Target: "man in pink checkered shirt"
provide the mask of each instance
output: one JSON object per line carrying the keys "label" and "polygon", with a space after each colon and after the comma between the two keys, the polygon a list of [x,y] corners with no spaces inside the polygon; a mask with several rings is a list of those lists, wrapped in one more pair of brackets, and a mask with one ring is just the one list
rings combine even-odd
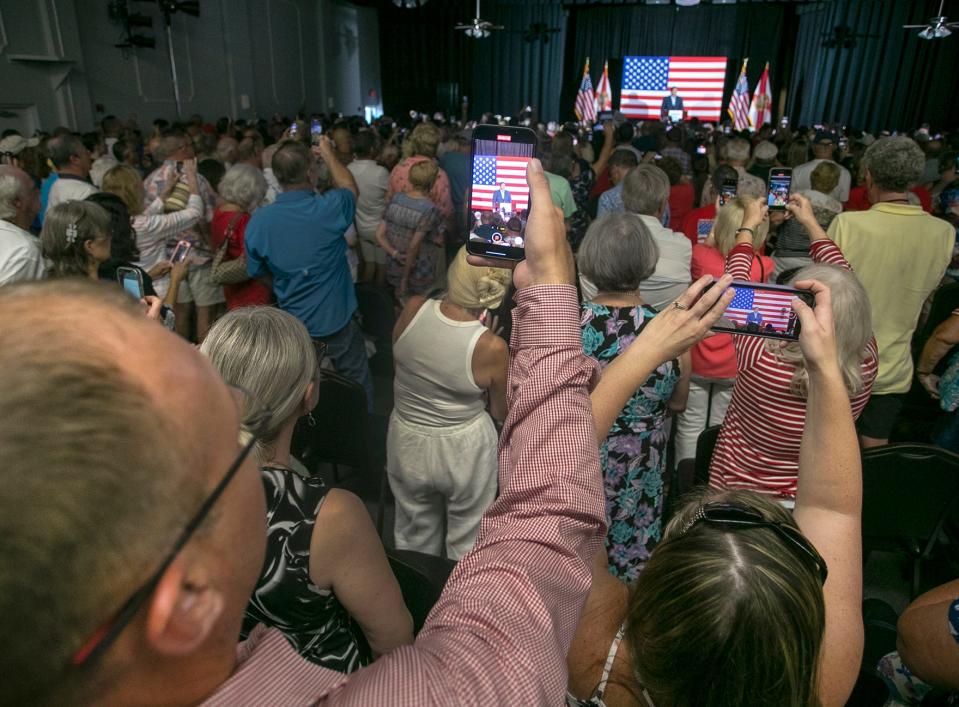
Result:
{"label": "man in pink checkered shirt", "polygon": [[[253,442],[236,443],[243,393],[228,389],[201,354],[148,319],[122,296],[83,282],[13,286],[0,293],[0,328],[5,331],[0,363],[8,373],[0,413],[10,423],[0,430],[0,522],[6,549],[0,572],[0,597],[6,602],[3,701],[15,704],[313,705],[562,704],[567,684],[566,656],[590,583],[590,562],[605,534],[604,502],[595,424],[605,431],[631,391],[629,366],[651,369],[703,335],[729,298],[700,320],[721,292],[719,286],[691,306],[705,282],[693,286],[667,326],[650,326],[641,351],[610,366],[590,399],[597,366],[582,354],[573,260],[540,163],[533,159],[527,172],[533,203],[527,231],[527,259],[515,268],[516,295],[509,388],[510,409],[500,444],[500,496],[484,516],[474,549],[461,559],[414,644],[397,649],[349,676],[303,661],[277,630],[258,628],[244,644],[236,645],[244,610],[261,570],[265,547],[265,503],[259,474],[249,452]],[[170,411],[194,409],[202,430]],[[56,430],[56,441],[35,444],[45,430]],[[269,416],[267,411],[244,423],[256,429]]]}

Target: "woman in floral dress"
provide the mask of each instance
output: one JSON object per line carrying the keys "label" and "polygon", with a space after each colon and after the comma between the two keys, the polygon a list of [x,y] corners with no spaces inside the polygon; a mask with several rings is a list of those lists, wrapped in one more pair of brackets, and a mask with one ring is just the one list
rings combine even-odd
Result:
{"label": "woman in floral dress", "polygon": [[[628,583],[636,580],[652,550],[661,537],[665,492],[665,452],[668,439],[667,416],[685,406],[690,368],[688,354],[660,365],[634,393],[616,420],[599,453],[604,475],[609,528],[606,542],[610,572]],[[646,324],[657,314],[657,310],[643,303],[639,290],[639,283],[651,275],[658,259],[658,248],[638,215],[617,212],[598,220],[590,226],[579,252],[578,261],[581,273],[598,286],[597,295],[583,305],[582,334],[584,353],[597,359],[603,369],[629,346]]]}

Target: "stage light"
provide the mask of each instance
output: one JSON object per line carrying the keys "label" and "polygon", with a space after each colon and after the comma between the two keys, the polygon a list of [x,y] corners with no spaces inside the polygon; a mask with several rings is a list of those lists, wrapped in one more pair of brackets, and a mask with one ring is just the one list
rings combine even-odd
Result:
{"label": "stage light", "polygon": [[699,4],[700,0],[675,0],[678,6],[693,6]]}
{"label": "stage light", "polygon": [[393,0],[394,5],[400,8],[413,9],[425,5],[429,0]]}
{"label": "stage light", "polygon": [[671,0],[646,0],[646,4],[651,5],[669,5]]}

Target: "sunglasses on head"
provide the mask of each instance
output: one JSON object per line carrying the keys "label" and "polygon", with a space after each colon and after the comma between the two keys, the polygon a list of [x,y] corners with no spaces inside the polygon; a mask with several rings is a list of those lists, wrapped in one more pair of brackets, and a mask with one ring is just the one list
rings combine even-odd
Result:
{"label": "sunglasses on head", "polygon": [[823,585],[827,577],[827,564],[809,540],[805,538],[799,530],[792,525],[766,519],[759,511],[746,505],[728,502],[710,502],[702,505],[682,529],[680,535],[685,535],[692,527],[701,522],[709,523],[732,529],[738,528],[761,527],[770,528],[786,542],[787,546],[815,572]]}

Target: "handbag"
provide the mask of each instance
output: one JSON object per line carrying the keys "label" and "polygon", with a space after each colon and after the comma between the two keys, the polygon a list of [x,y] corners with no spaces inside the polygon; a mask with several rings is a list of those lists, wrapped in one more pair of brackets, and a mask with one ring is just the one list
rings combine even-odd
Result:
{"label": "handbag", "polygon": [[247,260],[245,255],[229,260],[223,260],[234,233],[236,223],[243,213],[238,213],[229,224],[223,242],[217,250],[212,263],[211,278],[214,283],[220,285],[238,284],[250,279],[247,270]]}

